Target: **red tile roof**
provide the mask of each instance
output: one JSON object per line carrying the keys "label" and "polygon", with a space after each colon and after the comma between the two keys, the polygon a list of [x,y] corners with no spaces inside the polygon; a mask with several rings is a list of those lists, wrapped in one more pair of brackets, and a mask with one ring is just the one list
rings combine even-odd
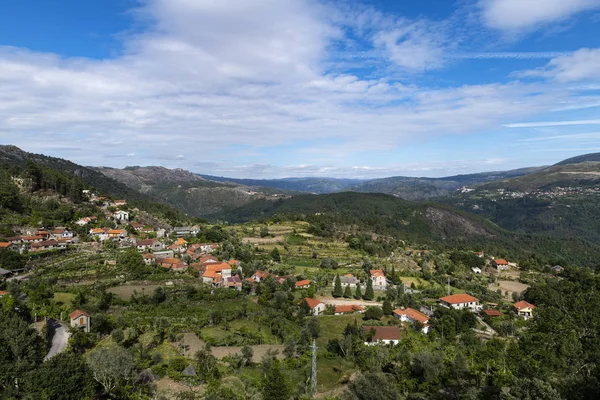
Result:
{"label": "red tile roof", "polygon": [[0,290],[0,296],[8,295],[8,292],[6,291]]}
{"label": "red tile roof", "polygon": [[482,311],[488,316],[493,317],[497,317],[502,315],[500,311],[492,309],[487,309]]}
{"label": "red tile roof", "polygon": [[363,330],[368,334],[371,330],[375,330],[375,333],[373,337],[373,341],[384,340],[400,340],[400,329],[396,326],[363,326]]}
{"label": "red tile roof", "polygon": [[77,309],[69,315],[71,320],[75,319],[83,315],[89,317],[89,314],[81,310]]}
{"label": "red tile roof", "polygon": [[508,265],[508,262],[504,259],[497,259],[493,261],[498,265]]}
{"label": "red tile roof", "polygon": [[311,309],[313,309],[319,305],[320,304],[322,304],[319,300],[315,299],[307,298],[305,298],[298,303],[301,304],[302,302],[306,302]]}
{"label": "red tile roof", "polygon": [[206,265],[206,269],[208,271],[214,271],[220,273],[225,270],[231,270],[231,266],[229,264],[225,263],[214,263]]}
{"label": "red tile roof", "polygon": [[335,308],[335,313],[352,313],[360,311],[362,311],[365,309],[361,306],[355,305],[336,305]]}
{"label": "red tile roof", "polygon": [[443,301],[450,304],[457,304],[464,303],[476,302],[480,301],[476,298],[467,294],[453,294],[455,295],[446,296],[439,299]]}
{"label": "red tile roof", "polygon": [[429,318],[428,316],[414,309],[410,308],[405,308],[407,309],[398,309],[394,310],[394,314],[395,314],[400,316],[405,315],[413,320],[418,321],[424,324],[428,322]]}
{"label": "red tile roof", "polygon": [[535,309],[535,305],[532,304],[525,301],[519,301],[513,305],[515,309],[519,310],[527,308]]}
{"label": "red tile roof", "polygon": [[310,280],[302,280],[295,283],[296,288],[297,287],[301,287],[312,284]]}
{"label": "red tile roof", "polygon": [[0,242],[0,248],[7,248],[13,243],[8,242]]}
{"label": "red tile roof", "polygon": [[379,269],[380,270],[370,270],[370,274],[373,276],[377,277],[378,276],[385,276],[384,271]]}

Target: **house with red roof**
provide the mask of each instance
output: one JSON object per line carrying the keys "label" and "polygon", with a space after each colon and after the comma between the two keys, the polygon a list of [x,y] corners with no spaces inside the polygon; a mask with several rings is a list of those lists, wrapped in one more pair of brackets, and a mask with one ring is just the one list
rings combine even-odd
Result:
{"label": "house with red roof", "polygon": [[8,242],[0,242],[0,249],[4,249],[16,251],[18,250],[18,246],[16,244]]}
{"label": "house with red roof", "polygon": [[300,280],[295,283],[295,287],[298,289],[306,288],[310,288],[311,282],[310,280]]}
{"label": "house with red roof", "polygon": [[0,298],[4,297],[2,296],[6,296],[10,293],[6,292],[8,291],[0,290]]}
{"label": "house with red roof", "polygon": [[303,298],[298,304],[306,303],[311,310],[311,313],[315,316],[322,315],[325,310],[325,304],[320,301],[316,299],[307,298]]}
{"label": "house with red roof", "polygon": [[478,299],[470,295],[466,294],[455,294],[440,298],[440,304],[445,307],[457,309],[469,309],[474,311],[480,309],[481,307]]}
{"label": "house with red roof", "polygon": [[357,305],[336,305],[334,311],[334,315],[343,315],[348,314],[361,313],[365,312],[365,311],[364,307]]}
{"label": "house with red roof", "polygon": [[182,260],[175,258],[163,258],[158,260],[157,261],[158,265],[162,266],[161,267],[170,269],[177,272],[187,270],[187,266]]}
{"label": "house with red roof", "polygon": [[268,272],[264,271],[257,270],[251,277],[252,281],[258,283],[259,283],[265,279],[269,275]]}
{"label": "house with red roof", "polygon": [[482,312],[487,316],[492,318],[499,317],[503,314],[498,310],[494,309],[486,309]]}
{"label": "house with red roof", "polygon": [[536,306],[532,304],[525,301],[520,301],[518,302],[513,304],[514,309],[518,316],[519,316],[527,320],[533,317],[533,311],[535,307]]}
{"label": "house with red roof", "polygon": [[392,344],[398,344],[401,338],[400,330],[398,326],[363,326],[363,330],[367,336],[367,340],[365,341],[365,345]]}
{"label": "house with red roof", "polygon": [[227,283],[227,279],[232,276],[232,267],[227,263],[224,262],[220,263],[215,263],[207,264],[204,271],[202,275],[202,281],[206,283],[216,287],[225,286]]}
{"label": "house with red roof", "polygon": [[156,263],[156,259],[154,255],[150,253],[144,253],[143,256],[144,263],[149,266],[154,264]]}
{"label": "house with red roof", "polygon": [[386,288],[387,284],[387,283],[384,271],[380,269],[376,270],[370,270],[370,273],[373,286],[376,289],[380,289],[382,290]]}
{"label": "house with red roof", "polygon": [[70,319],[70,325],[75,328],[84,330],[84,332],[89,333],[90,329],[90,315],[85,312],[81,310],[77,309],[69,315]]}
{"label": "house with red roof", "polygon": [[418,322],[422,325],[421,332],[426,334],[430,332],[430,326],[428,325],[429,317],[421,312],[411,308],[402,309],[400,308],[393,311],[393,316],[402,322],[406,322],[412,324]]}
{"label": "house with red roof", "polygon": [[493,267],[500,271],[509,269],[509,263],[507,260],[503,259],[493,259],[491,262]]}

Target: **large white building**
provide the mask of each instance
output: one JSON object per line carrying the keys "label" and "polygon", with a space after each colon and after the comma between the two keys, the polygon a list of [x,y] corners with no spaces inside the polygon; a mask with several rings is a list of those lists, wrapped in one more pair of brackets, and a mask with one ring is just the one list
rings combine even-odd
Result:
{"label": "large white building", "polygon": [[479,299],[476,298],[467,294],[454,294],[439,299],[441,305],[449,308],[460,309],[466,309],[477,310],[481,308],[481,306],[479,303]]}

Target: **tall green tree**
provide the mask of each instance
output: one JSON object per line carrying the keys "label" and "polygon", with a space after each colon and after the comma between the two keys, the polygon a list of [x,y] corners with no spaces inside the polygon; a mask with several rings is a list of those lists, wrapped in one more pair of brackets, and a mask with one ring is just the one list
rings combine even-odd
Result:
{"label": "tall green tree", "polygon": [[333,294],[332,292],[333,297],[338,298],[343,296],[343,290],[341,285],[341,281],[339,275],[336,275],[335,281],[334,283],[334,287]]}
{"label": "tall green tree", "polygon": [[291,386],[286,375],[282,370],[281,361],[274,359],[269,362],[264,376],[262,393],[263,395],[263,400],[288,400],[292,394]]}
{"label": "tall green tree", "polygon": [[352,294],[351,289],[349,285],[347,285],[344,290],[343,298],[351,298],[352,296]]}
{"label": "tall green tree", "polygon": [[383,303],[382,308],[384,316],[385,315],[392,315],[393,311],[393,308],[390,300],[388,299],[390,298],[386,298]]}
{"label": "tall green tree", "polygon": [[374,293],[372,281],[370,278],[367,278],[367,284],[364,296],[363,295],[363,299],[370,301],[374,299]]}
{"label": "tall green tree", "polygon": [[357,283],[354,296],[355,299],[362,299],[363,296],[360,283]]}

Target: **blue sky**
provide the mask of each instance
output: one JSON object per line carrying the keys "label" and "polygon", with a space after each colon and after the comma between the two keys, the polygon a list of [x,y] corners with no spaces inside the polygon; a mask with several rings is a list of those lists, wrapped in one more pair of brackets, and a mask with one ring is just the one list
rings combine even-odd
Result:
{"label": "blue sky", "polygon": [[294,176],[379,177],[396,175],[439,176],[549,164],[571,156],[600,150],[600,0],[434,0],[412,1],[388,0],[353,1],[325,0],[25,0],[4,3],[0,17],[0,142],[89,165],[121,167],[129,165],[157,165],[222,176],[261,178]]}

